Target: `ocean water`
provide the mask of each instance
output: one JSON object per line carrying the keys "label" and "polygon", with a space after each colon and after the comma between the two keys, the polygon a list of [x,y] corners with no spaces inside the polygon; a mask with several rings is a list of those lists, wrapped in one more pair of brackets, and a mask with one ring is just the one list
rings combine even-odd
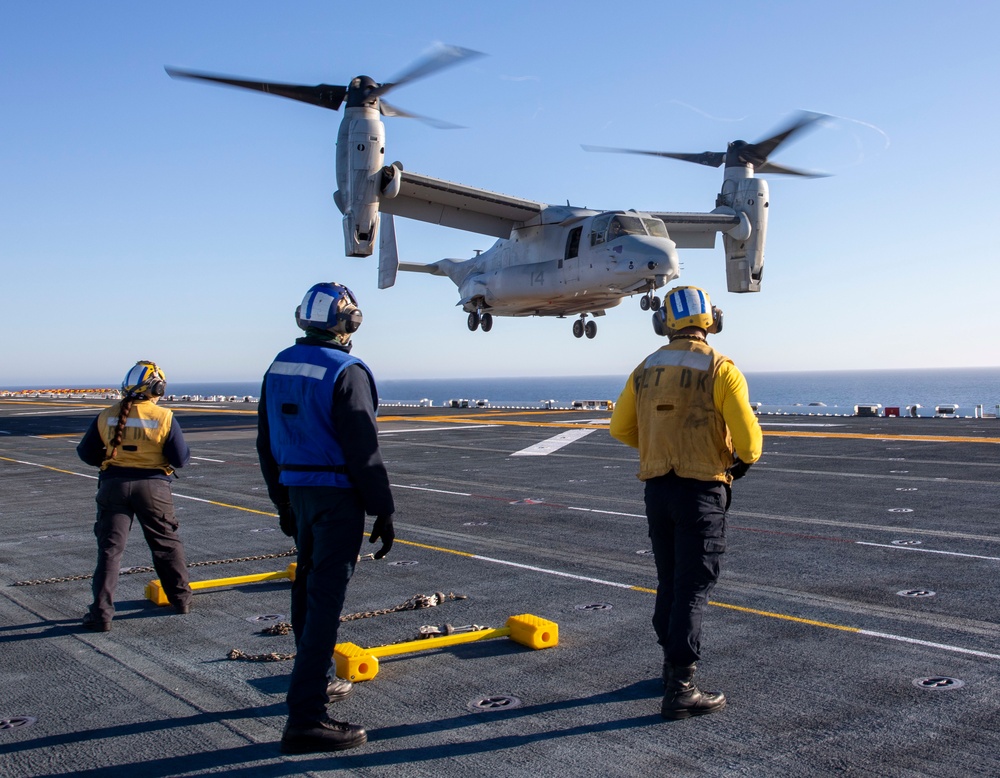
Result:
{"label": "ocean water", "polygon": [[[1000,367],[986,368],[746,373],[751,401],[762,405],[762,411],[852,413],[856,404],[879,404],[884,407],[922,405],[921,415],[932,415],[935,405],[958,404],[958,415],[972,416],[976,405],[983,405],[985,413],[995,413],[1000,402]],[[538,406],[542,401],[555,400],[557,405],[567,406],[575,400],[616,400],[627,376],[609,376],[392,379],[377,380],[382,403],[416,404],[425,398],[440,406],[453,399],[488,400],[491,405]],[[169,383],[167,392],[174,395],[228,396],[259,396],[260,381],[249,382]],[[826,407],[810,407],[809,403],[823,403]],[[44,388],[40,387],[5,387],[11,389]]]}
{"label": "ocean water", "polygon": [[[762,404],[764,410],[780,409],[789,412],[852,412],[856,404],[880,404],[884,407],[922,405],[922,415],[933,414],[934,405],[958,404],[960,415],[973,415],[975,405],[983,405],[986,413],[993,413],[1000,404],[1000,367],[986,368],[746,373],[751,401]],[[568,405],[575,400],[616,400],[625,380],[625,375],[609,376],[393,379],[377,380],[379,395],[383,403],[415,404],[426,398],[438,407],[453,399],[488,400],[491,405],[536,406],[543,401],[554,400],[560,405]],[[171,394],[259,396],[259,382],[170,383],[168,390]],[[809,403],[823,403],[826,407],[809,407]]]}

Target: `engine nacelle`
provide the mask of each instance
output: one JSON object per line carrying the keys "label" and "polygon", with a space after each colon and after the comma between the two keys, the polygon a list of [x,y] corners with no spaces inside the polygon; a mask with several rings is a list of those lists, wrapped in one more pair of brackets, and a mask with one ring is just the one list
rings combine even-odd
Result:
{"label": "engine nacelle", "polygon": [[380,217],[377,202],[370,205],[366,204],[360,208],[356,207],[345,214],[342,221],[345,241],[345,252],[347,256],[362,257],[372,255],[374,246],[378,235]]}
{"label": "engine nacelle", "polygon": [[343,121],[338,135],[337,158],[338,191],[334,195],[335,202],[344,215],[343,221],[345,252],[348,256],[371,256],[378,236],[379,216],[378,209],[380,193],[383,185],[384,127],[377,111],[362,106],[344,109],[354,114],[350,121]]}
{"label": "engine nacelle", "polygon": [[769,201],[768,185],[765,180],[751,177],[726,180],[719,201],[721,206],[730,208],[740,216],[741,223],[728,233],[722,233],[726,260],[727,287],[730,292],[760,292],[763,271]]}
{"label": "engine nacelle", "polygon": [[380,189],[382,199],[391,199],[396,197],[400,192],[402,181],[402,163],[397,161],[390,166],[383,167],[381,172]]}

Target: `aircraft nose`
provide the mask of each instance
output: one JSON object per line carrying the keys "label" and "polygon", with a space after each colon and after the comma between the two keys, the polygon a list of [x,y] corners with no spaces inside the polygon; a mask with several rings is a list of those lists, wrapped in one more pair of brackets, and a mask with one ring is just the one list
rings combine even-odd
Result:
{"label": "aircraft nose", "polygon": [[661,275],[676,277],[679,273],[679,262],[675,243],[667,238],[629,235],[622,238],[611,249],[613,257],[618,260],[619,270],[634,272],[635,268]]}

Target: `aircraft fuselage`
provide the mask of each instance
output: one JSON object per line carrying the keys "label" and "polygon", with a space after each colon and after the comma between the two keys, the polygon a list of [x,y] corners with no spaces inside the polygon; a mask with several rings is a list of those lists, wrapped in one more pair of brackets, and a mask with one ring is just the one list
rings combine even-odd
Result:
{"label": "aircraft fuselage", "polygon": [[[487,251],[466,263],[457,263],[446,273],[458,284],[464,311],[486,310],[500,316],[569,315],[588,312],[597,313],[619,304],[623,296],[659,288],[678,276],[679,270],[675,244],[667,235],[662,223],[647,214],[634,213],[580,211],[569,223],[532,225],[516,229],[510,239],[499,240]],[[609,226],[616,223],[621,234],[611,236]]]}

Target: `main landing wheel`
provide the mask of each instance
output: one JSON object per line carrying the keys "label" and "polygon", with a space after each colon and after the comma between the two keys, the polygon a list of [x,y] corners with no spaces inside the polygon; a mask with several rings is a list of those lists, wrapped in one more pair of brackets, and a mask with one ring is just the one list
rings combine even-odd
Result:
{"label": "main landing wheel", "polygon": [[596,322],[592,321],[587,321],[585,327],[585,334],[588,339],[592,339],[596,336],[597,332],[597,327]]}
{"label": "main landing wheel", "polygon": [[474,311],[469,313],[468,320],[468,327],[470,331],[475,331],[479,328],[480,324],[480,316],[478,312]]}
{"label": "main landing wheel", "polygon": [[482,313],[481,316],[481,328],[483,332],[488,332],[492,329],[493,323],[493,316],[489,313]]}
{"label": "main landing wheel", "polygon": [[640,299],[639,303],[641,310],[646,311],[650,310],[650,300],[648,296],[644,295]]}
{"label": "main landing wheel", "polygon": [[661,303],[661,299],[654,295],[650,298],[649,302],[649,306],[651,310],[656,311],[660,309]]}
{"label": "main landing wheel", "polygon": [[584,324],[583,320],[579,319],[573,322],[572,329],[574,337],[579,338],[583,337],[584,333]]}

